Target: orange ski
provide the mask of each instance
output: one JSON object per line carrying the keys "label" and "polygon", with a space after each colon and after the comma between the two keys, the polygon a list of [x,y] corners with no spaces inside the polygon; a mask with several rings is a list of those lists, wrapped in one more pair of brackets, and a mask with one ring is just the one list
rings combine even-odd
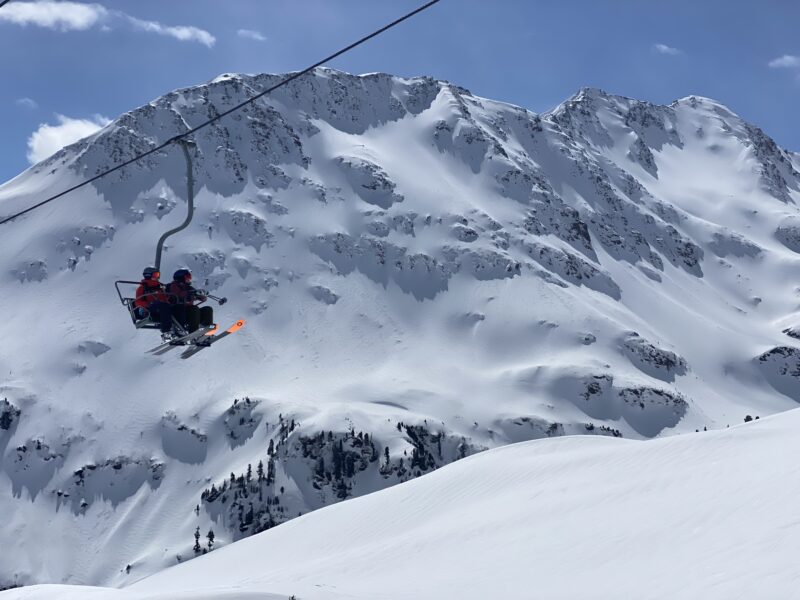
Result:
{"label": "orange ski", "polygon": [[216,326],[214,330],[210,331],[194,345],[186,350],[181,355],[181,359],[186,359],[192,356],[198,352],[224,338],[240,330],[245,324],[245,320],[239,320],[226,330],[220,333],[213,333],[219,329]]}

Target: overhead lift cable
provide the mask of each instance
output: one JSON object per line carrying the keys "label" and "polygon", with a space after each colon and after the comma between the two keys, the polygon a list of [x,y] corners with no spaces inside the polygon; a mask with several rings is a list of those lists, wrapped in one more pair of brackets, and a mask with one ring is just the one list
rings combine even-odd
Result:
{"label": "overhead lift cable", "polygon": [[440,2],[440,0],[432,0],[390,23],[329,56],[302,70],[287,77],[277,84],[255,95],[227,110],[147,151],[117,165],[36,204],[28,208],[0,220],[0,225],[7,223],[104,177],[164,149],[171,144],[179,141],[210,125],[228,115],[256,101],[262,97],[282,87],[304,75],[350,51]]}

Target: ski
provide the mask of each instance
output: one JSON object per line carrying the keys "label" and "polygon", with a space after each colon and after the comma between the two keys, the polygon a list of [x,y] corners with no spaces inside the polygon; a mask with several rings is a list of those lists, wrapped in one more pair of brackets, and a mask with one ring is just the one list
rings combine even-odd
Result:
{"label": "ski", "polygon": [[192,347],[185,350],[181,355],[182,360],[190,357],[220,340],[238,331],[244,326],[245,322],[244,320],[239,320],[233,325],[221,333],[209,336],[205,339],[197,340]]}
{"label": "ski", "polygon": [[197,339],[207,336],[213,335],[217,331],[218,327],[215,325],[209,329],[202,328],[189,334],[171,340],[151,349],[148,352],[155,355],[161,355],[177,347],[193,343]]}
{"label": "ski", "polygon": [[149,350],[148,352],[157,355],[170,350],[180,345],[184,345],[190,340],[203,334],[200,330],[199,330],[192,333],[169,340]]}

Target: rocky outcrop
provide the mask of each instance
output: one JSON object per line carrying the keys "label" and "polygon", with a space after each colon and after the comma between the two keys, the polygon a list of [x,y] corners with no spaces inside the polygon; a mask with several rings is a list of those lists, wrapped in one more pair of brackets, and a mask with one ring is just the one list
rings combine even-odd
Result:
{"label": "rocky outcrop", "polygon": [[667,381],[674,381],[676,376],[685,375],[689,367],[684,358],[671,351],[660,348],[642,337],[637,333],[633,332],[622,342],[622,347],[626,355],[635,366],[650,376]]}
{"label": "rocky outcrop", "polygon": [[3,400],[0,400],[0,431],[10,431],[18,422],[22,411],[16,406],[4,398]]}
{"label": "rocky outcrop", "polygon": [[387,209],[397,202],[402,202],[403,197],[395,192],[396,186],[381,167],[365,159],[354,157],[339,157],[336,162],[344,173],[347,180],[352,187],[354,192],[365,202]]}
{"label": "rocky outcrop", "polygon": [[[649,438],[661,434],[664,430],[676,426],[686,414],[689,406],[687,400],[680,394],[670,388],[627,384],[623,381],[617,381],[611,373],[597,375],[574,375],[559,379],[555,387],[589,417],[612,430],[616,430],[624,424],[628,426],[638,435]],[[613,422],[621,423],[616,428],[608,424]]]}
{"label": "rocky outcrop", "polygon": [[787,346],[778,346],[759,355],[755,360],[763,376],[776,390],[800,403],[800,349]]}
{"label": "rocky outcrop", "polygon": [[69,502],[75,512],[83,511],[96,500],[110,501],[112,505],[116,505],[133,495],[145,482],[152,488],[157,488],[165,475],[165,464],[154,458],[134,458],[126,456],[120,456],[97,463],[89,463],[76,470],[65,486],[54,491],[60,502]]}
{"label": "rocky outcrop", "polygon": [[257,400],[252,400],[248,397],[241,399],[235,399],[231,405],[221,418],[230,446],[234,448],[243,444],[252,436],[259,424],[262,417],[260,412],[255,412],[256,407],[261,403]]}
{"label": "rocky outcrop", "polygon": [[208,435],[180,421],[179,417],[173,412],[169,412],[162,418],[161,425],[162,446],[166,455],[185,463],[203,463],[207,457],[208,443]]}

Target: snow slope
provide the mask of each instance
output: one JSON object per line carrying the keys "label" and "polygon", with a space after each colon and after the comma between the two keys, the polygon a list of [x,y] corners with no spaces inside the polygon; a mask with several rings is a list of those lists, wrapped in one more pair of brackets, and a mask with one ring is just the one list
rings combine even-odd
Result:
{"label": "snow slope", "polygon": [[41,600],[54,597],[147,600],[166,598],[242,599],[296,596],[304,600],[364,599],[379,600],[522,598],[609,598],[672,599],[797,598],[796,540],[800,532],[795,500],[800,492],[799,442],[800,410],[724,430],[677,436],[647,442],[580,437],[520,443],[476,455],[408,483],[315,512],[181,566],[171,568],[120,591],[43,586],[0,594],[1,600]]}
{"label": "snow slope", "polygon": [[[196,137],[197,214],[190,228],[169,241],[163,271],[189,265],[202,285],[231,300],[217,315],[223,325],[245,317],[245,330],[189,360],[145,355],[158,335],[135,331],[115,295],[113,280],[134,278],[151,262],[157,237],[184,218],[184,164],[180,149],[171,149],[4,227],[0,303],[6,342],[0,351],[0,545],[27,549],[0,560],[0,586],[58,582],[123,586],[193,556],[193,532],[215,529],[216,548],[324,506],[404,482],[474,453],[514,442],[573,434],[649,438],[740,423],[747,414],[764,416],[797,407],[800,350],[791,336],[798,317],[800,160],[717,102],[692,96],[663,107],[586,89],[546,115],[478,97],[455,85],[426,78],[402,79],[383,74],[355,76],[321,68]],[[179,133],[277,81],[275,75],[223,75],[210,83],[166,94],[0,186],[0,214],[8,214]]]}

